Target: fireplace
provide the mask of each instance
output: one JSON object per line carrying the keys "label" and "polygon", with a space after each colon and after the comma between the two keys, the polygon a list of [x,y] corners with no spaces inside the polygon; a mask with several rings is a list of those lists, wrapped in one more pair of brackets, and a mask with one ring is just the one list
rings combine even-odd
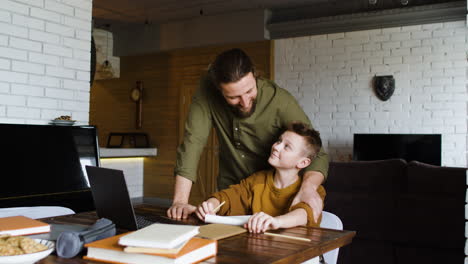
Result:
{"label": "fireplace", "polygon": [[441,166],[441,134],[354,134],[353,151],[353,160],[360,161],[367,161],[399,158],[408,162],[417,161],[433,165]]}

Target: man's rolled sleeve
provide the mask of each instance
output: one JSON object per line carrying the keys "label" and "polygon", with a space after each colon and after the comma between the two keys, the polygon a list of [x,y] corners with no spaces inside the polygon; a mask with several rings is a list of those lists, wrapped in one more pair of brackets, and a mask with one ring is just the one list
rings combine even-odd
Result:
{"label": "man's rolled sleeve", "polygon": [[319,216],[318,224],[317,221],[316,223],[313,216],[313,212],[311,208],[307,203],[301,202],[291,207],[289,211],[293,211],[297,209],[303,209],[306,211],[307,215],[307,222],[306,226],[311,227],[317,227],[321,226],[319,224],[321,221],[322,215]]}
{"label": "man's rolled sleeve", "polygon": [[177,156],[175,170],[175,175],[180,175],[194,182],[196,181],[198,165],[200,157],[206,143],[212,127],[212,122],[209,107],[206,98],[198,93],[194,97],[185,123],[184,138],[182,143],[177,150]]}

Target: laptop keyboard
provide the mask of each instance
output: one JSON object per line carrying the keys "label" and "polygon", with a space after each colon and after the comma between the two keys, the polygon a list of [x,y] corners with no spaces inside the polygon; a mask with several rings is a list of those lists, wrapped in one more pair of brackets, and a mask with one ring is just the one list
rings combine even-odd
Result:
{"label": "laptop keyboard", "polygon": [[140,229],[155,223],[155,221],[148,220],[145,216],[140,215],[136,215],[136,220],[138,228],[139,229]]}

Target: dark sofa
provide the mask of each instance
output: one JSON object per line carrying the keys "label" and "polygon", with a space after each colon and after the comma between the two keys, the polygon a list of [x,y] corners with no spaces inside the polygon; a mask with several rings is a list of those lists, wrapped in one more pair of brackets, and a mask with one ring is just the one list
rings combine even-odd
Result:
{"label": "dark sofa", "polygon": [[464,263],[465,227],[465,218],[464,213],[466,186],[466,169],[434,166],[418,162],[408,162],[398,159],[373,161],[331,162],[328,178],[324,185],[327,192],[324,210],[334,213],[343,221],[344,229],[358,231],[351,245],[341,248],[338,263],[343,264],[371,264]]}

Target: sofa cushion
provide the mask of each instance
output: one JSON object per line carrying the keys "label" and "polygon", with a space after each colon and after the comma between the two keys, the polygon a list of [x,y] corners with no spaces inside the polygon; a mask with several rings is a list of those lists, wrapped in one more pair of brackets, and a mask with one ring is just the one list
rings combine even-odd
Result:
{"label": "sofa cushion", "polygon": [[327,191],[353,192],[358,193],[372,193],[391,192],[399,191],[406,177],[406,167],[407,163],[403,160],[399,159],[388,159],[390,160],[372,161],[333,162],[330,163],[328,179],[324,184]]}
{"label": "sofa cushion", "polygon": [[408,164],[407,173],[407,179],[408,181],[407,190],[400,195],[398,199],[397,208],[395,217],[398,228],[394,234],[394,240],[400,242],[411,242],[416,245],[423,245],[442,248],[458,248],[462,250],[465,239],[464,235],[465,225],[464,208],[465,204],[466,184],[466,168],[456,168],[435,166],[413,161]]}

